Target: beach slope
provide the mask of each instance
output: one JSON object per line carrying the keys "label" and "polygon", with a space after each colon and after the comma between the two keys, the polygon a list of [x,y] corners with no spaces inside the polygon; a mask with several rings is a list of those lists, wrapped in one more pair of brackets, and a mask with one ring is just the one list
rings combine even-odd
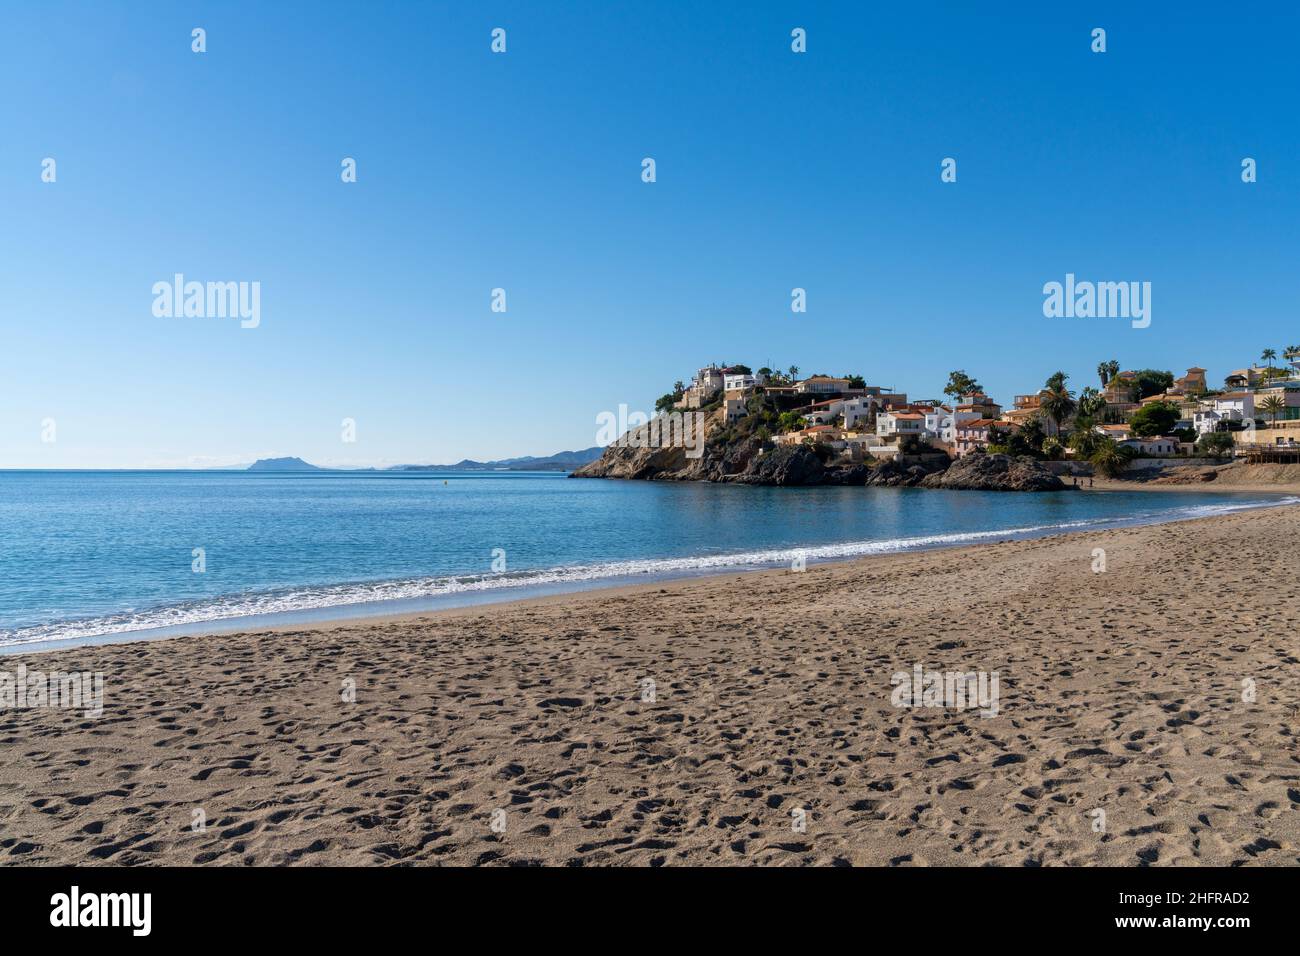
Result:
{"label": "beach slope", "polygon": [[[1294,561],[1300,509],[1284,507],[1158,526],[876,558],[807,569],[726,576],[344,626],[103,646],[0,658],[0,669],[103,671],[107,689],[103,716],[49,709],[0,710],[0,863],[441,864],[1293,865],[1300,861],[1300,657],[1300,593]],[[996,716],[969,709],[894,706],[892,676],[922,668],[999,675]]]}

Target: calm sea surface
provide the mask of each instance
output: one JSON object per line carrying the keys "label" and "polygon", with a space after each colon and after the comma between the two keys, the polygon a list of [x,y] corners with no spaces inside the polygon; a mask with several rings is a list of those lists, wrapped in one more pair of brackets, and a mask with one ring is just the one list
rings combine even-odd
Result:
{"label": "calm sea surface", "polygon": [[1279,495],[1150,492],[1017,494],[866,488],[789,489],[577,479],[552,474],[450,473],[0,472],[0,646],[88,640],[107,635],[214,630],[212,622],[237,626],[422,609],[634,581],[788,564],[801,550],[809,563],[893,551],[1163,521],[1292,501]]}

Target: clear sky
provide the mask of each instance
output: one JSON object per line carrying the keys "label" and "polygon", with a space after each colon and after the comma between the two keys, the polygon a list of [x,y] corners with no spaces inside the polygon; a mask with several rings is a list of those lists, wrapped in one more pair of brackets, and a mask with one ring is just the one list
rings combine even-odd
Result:
{"label": "clear sky", "polygon": [[[949,370],[964,367],[1004,403],[1062,368],[1074,387],[1096,383],[1096,363],[1115,357],[1125,368],[1206,366],[1211,380],[1298,340],[1300,18],[1293,5],[865,3],[152,3],[136,2],[9,4],[0,44],[0,467],[149,467],[223,465],[283,454],[341,466],[554,453],[594,445],[600,411],[649,408],[675,382],[712,360],[861,375],[921,398],[938,395]],[[1042,285],[1070,272],[1082,279],[1152,282],[1152,326],[1135,330],[1126,319],[1044,318]],[[154,317],[152,285],[178,273],[192,280],[261,282],[260,326],[244,330],[235,319]],[[808,312],[791,313],[791,288],[807,289]],[[1258,183],[1241,182],[1242,158],[1258,160]],[[807,29],[807,54],[791,52],[792,28]],[[342,158],[356,158],[358,182],[340,181]],[[957,159],[957,183],[940,182],[943,158]],[[192,28],[207,29],[207,53],[191,52]],[[1107,52],[1091,53],[1093,27],[1107,29]],[[507,313],[490,311],[492,288],[506,289]],[[494,27],[507,30],[507,53],[491,53]],[[642,158],[656,159],[657,183],[642,183]],[[356,420],[356,443],[341,441],[342,419]],[[56,182],[41,182],[44,158],[56,159]],[[55,420],[56,441],[42,442],[43,420]]]}

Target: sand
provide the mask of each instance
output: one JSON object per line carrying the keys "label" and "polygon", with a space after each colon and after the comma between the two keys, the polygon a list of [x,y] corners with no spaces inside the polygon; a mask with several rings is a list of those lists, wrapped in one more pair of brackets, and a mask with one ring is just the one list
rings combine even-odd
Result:
{"label": "sand", "polygon": [[1145,490],[1165,492],[1175,491],[1269,493],[1300,495],[1300,465],[1264,464],[1253,465],[1238,462],[1231,465],[1219,466],[1187,466],[1167,468],[1154,475],[1129,474],[1117,479],[1095,478],[1093,487],[1086,490]]}
{"label": "sand", "polygon": [[[13,864],[177,864],[916,865],[1293,865],[1300,861],[1300,658],[1300,590],[1294,570],[1300,510],[1291,506],[1173,524],[723,577],[333,627],[125,644],[0,658],[0,667],[104,671],[109,686],[101,718],[52,709],[0,711],[0,861]],[[891,676],[914,666],[999,674],[998,712],[893,706]],[[1105,549],[1106,571],[1094,573],[1094,548]],[[356,682],[355,703],[340,699],[346,679]]]}

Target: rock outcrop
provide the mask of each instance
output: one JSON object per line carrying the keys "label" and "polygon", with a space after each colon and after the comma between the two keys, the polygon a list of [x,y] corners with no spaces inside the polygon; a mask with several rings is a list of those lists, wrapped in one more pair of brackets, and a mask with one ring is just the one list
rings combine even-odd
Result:
{"label": "rock outcrop", "polygon": [[707,442],[701,455],[691,458],[683,447],[655,448],[609,446],[600,458],[571,472],[571,477],[722,482],[777,486],[854,485],[1012,491],[1045,491],[1062,489],[1068,486],[1036,460],[999,455],[973,454],[946,467],[933,456],[914,464],[891,460],[875,464],[828,464],[817,450],[805,445],[768,445],[754,436],[728,442]]}
{"label": "rock outcrop", "polygon": [[904,465],[895,460],[888,460],[869,470],[864,484],[871,486],[896,487],[914,487],[920,485],[928,475],[943,472],[943,467],[927,467],[920,465]]}
{"label": "rock outcrop", "polygon": [[1001,454],[974,453],[959,459],[944,471],[929,475],[920,484],[926,488],[1005,491],[1050,491],[1067,489],[1067,485],[1039,462],[1029,457],[1013,457]]}
{"label": "rock outcrop", "polygon": [[571,477],[581,477],[728,482],[754,485],[799,486],[829,484],[864,484],[871,469],[864,465],[827,466],[815,451],[805,446],[781,445],[764,449],[762,442],[753,437],[738,442],[709,444],[699,457],[690,458],[682,447],[653,449],[649,448],[609,447],[601,458],[572,472]]}

